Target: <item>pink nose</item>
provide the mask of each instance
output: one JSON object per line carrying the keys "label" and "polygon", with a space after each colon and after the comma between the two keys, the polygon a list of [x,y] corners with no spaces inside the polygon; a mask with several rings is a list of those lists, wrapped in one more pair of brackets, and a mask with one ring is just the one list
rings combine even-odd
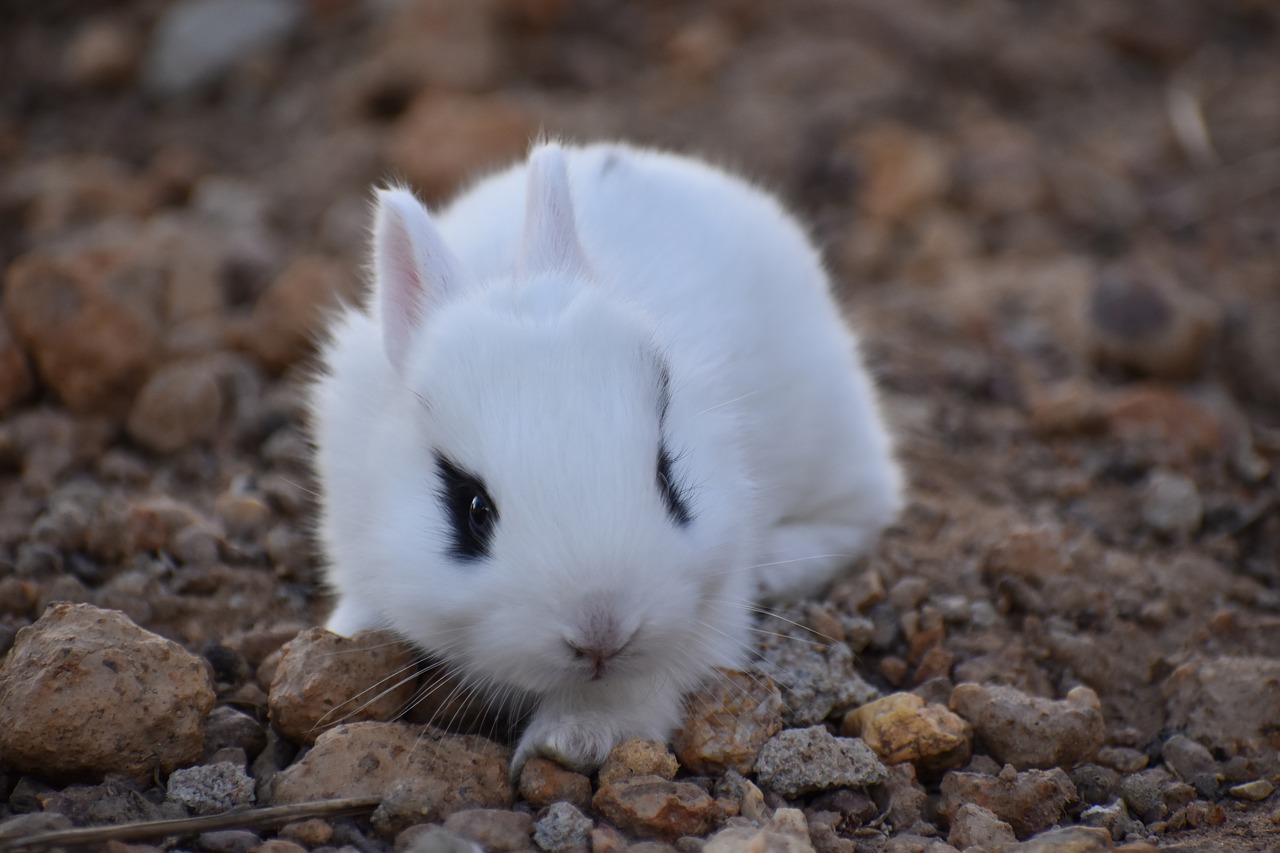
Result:
{"label": "pink nose", "polygon": [[603,677],[607,663],[615,658],[625,647],[627,643],[606,645],[581,643],[566,639],[565,642],[576,660],[582,661],[590,666],[592,671],[592,681]]}

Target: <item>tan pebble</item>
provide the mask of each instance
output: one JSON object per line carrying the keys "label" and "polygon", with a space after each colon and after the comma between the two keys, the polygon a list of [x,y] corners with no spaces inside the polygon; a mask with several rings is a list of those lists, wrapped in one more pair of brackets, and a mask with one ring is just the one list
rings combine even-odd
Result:
{"label": "tan pebble", "polygon": [[4,317],[0,315],[0,415],[4,414],[27,399],[35,389],[34,378],[26,354],[17,344]]}
{"label": "tan pebble", "polygon": [[918,695],[907,693],[895,693],[865,705],[845,715],[841,728],[842,734],[860,737],[887,764],[910,762],[931,773],[963,766],[969,759],[973,730],[965,720],[940,705],[928,704]]}
{"label": "tan pebble", "polygon": [[327,844],[333,836],[333,826],[319,817],[287,824],[281,828],[279,834],[283,837],[293,840],[306,847],[311,848]]}
{"label": "tan pebble", "polygon": [[933,138],[898,125],[881,124],[862,131],[851,141],[864,165],[865,185],[858,200],[859,207],[874,220],[890,223],[899,223],[940,199],[950,186],[950,172],[944,148]]}
{"label": "tan pebble", "polygon": [[1228,790],[1232,797],[1245,800],[1261,801],[1270,796],[1275,791],[1275,785],[1266,778],[1253,781],[1233,786]]}
{"label": "tan pebble", "polygon": [[497,853],[504,851],[524,851],[528,849],[534,824],[530,814],[497,809],[469,809],[451,813],[444,821],[445,829],[476,842],[486,851]]}
{"label": "tan pebble", "polygon": [[59,604],[51,608],[36,623],[19,631],[12,649],[0,665],[0,751],[10,767],[48,777],[99,777],[112,772],[139,779],[190,764],[202,754],[204,721],[216,697],[204,661],[172,642],[140,629],[119,612],[83,605]]}
{"label": "tan pebble", "polygon": [[632,776],[647,775],[669,780],[674,777],[679,767],[676,757],[667,749],[666,745],[658,741],[639,739],[628,739],[614,748],[598,771],[598,783],[603,785]]}
{"label": "tan pebble", "polygon": [[312,743],[324,731],[340,724],[371,720],[391,720],[411,702],[415,691],[417,654],[411,647],[391,640],[388,635],[378,632],[363,632],[352,638],[342,638],[318,627],[303,632],[283,647],[281,658],[275,669],[269,692],[272,725],[295,742]]}
{"label": "tan pebble", "polygon": [[251,539],[260,534],[269,526],[272,515],[270,508],[260,499],[254,496],[240,495],[224,492],[217,497],[215,504],[215,512],[231,536],[244,539]]}
{"label": "tan pebble", "polygon": [[358,277],[346,265],[334,259],[319,255],[298,257],[273,281],[258,299],[246,324],[232,331],[232,339],[237,348],[253,356],[270,373],[280,373],[309,352],[324,321],[325,313],[338,305],[340,299],[350,299],[356,291]]}
{"label": "tan pebble", "polygon": [[250,853],[306,853],[306,848],[294,841],[276,838],[265,841],[251,848]]}
{"label": "tan pebble", "polygon": [[527,761],[521,770],[518,788],[522,797],[536,808],[542,808],[557,802],[567,802],[583,810],[589,809],[592,793],[591,781],[587,776],[567,769],[546,758],[535,756]]}
{"label": "tan pebble", "polygon": [[660,838],[672,841],[682,836],[704,834],[721,819],[713,799],[699,787],[691,783],[673,781],[654,775],[636,775],[601,783],[593,799],[593,809],[613,825],[640,838]]}
{"label": "tan pebble", "polygon": [[128,82],[136,68],[140,47],[139,41],[133,29],[118,21],[102,18],[83,24],[72,37],[63,56],[63,73],[71,85],[92,87],[117,86]]}
{"label": "tan pebble", "polygon": [[670,740],[681,766],[694,773],[721,773],[727,768],[747,775],[753,771],[757,754],[766,741],[782,729],[784,707],[779,690],[769,678],[736,671],[721,671],[687,700],[685,718]]}

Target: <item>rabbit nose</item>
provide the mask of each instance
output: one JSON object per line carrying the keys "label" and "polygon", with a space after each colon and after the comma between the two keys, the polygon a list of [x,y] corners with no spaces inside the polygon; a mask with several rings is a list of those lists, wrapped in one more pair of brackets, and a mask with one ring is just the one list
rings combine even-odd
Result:
{"label": "rabbit nose", "polygon": [[616,634],[611,637],[581,638],[565,639],[565,643],[576,660],[586,663],[591,671],[591,680],[597,680],[603,677],[608,663],[618,656],[630,642],[630,637],[620,638]]}

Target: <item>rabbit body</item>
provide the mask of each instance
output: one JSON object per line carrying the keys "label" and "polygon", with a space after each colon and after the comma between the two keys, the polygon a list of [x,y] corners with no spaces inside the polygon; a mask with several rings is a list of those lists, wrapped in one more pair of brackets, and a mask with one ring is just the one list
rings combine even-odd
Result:
{"label": "rabbit body", "polygon": [[380,193],[374,239],[375,297],[371,312],[351,308],[335,320],[312,402],[328,581],[339,597],[329,628],[344,635],[369,627],[390,628],[459,669],[470,688],[497,703],[531,710],[515,765],[537,752],[575,766],[591,768],[627,737],[666,738],[679,719],[682,698],[720,667],[737,667],[748,657],[751,616],[758,601],[815,593],[872,544],[901,508],[901,477],[868,375],[833,298],[818,254],[796,221],[769,195],[704,162],[617,144],[570,147],[536,147],[527,161],[481,181],[434,217],[402,189]]}

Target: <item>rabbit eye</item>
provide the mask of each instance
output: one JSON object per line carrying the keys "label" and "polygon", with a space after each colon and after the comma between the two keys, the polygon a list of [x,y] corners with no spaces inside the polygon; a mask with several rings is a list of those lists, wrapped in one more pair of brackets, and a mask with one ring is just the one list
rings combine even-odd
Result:
{"label": "rabbit eye", "polygon": [[692,517],[687,502],[686,490],[675,478],[672,468],[675,461],[665,447],[660,447],[657,462],[657,485],[671,519],[679,526],[683,527],[689,524]]}
{"label": "rabbit eye", "polygon": [[465,471],[442,455],[436,454],[437,467],[441,482],[438,496],[450,526],[451,541],[448,552],[456,558],[467,562],[489,557],[489,547],[498,519],[498,512],[481,479]]}

